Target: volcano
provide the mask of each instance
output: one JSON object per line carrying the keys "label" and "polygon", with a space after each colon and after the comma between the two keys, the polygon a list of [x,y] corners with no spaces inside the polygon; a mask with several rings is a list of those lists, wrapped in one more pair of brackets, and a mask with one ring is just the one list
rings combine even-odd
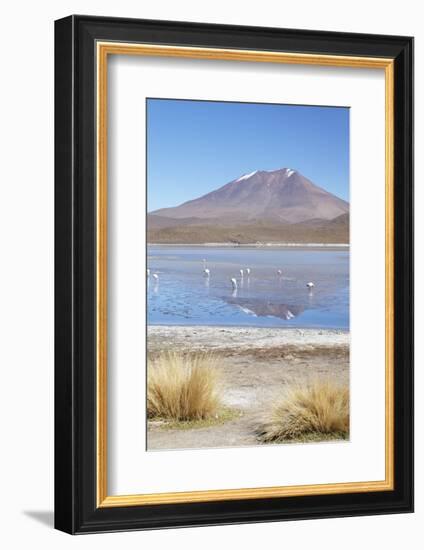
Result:
{"label": "volcano", "polygon": [[228,232],[230,229],[241,237],[234,237],[235,241],[244,242],[243,234],[247,232],[249,242],[265,239],[272,241],[290,238],[293,242],[309,240],[315,235],[324,242],[331,242],[334,234],[334,242],[348,242],[349,203],[323,189],[292,168],[282,168],[277,170],[269,171],[258,170],[241,176],[221,187],[204,195],[175,207],[159,209],[148,214],[149,242],[173,242],[174,238],[179,242],[197,242],[189,235],[196,225],[198,239],[205,239],[205,233],[209,233],[208,242],[220,242],[232,238]]}
{"label": "volcano", "polygon": [[297,171],[289,168],[284,168],[274,171],[257,171],[244,175],[205,195],[172,208],[167,208],[154,211],[151,214],[167,218],[180,219],[195,218],[203,220],[208,219],[218,220],[227,219],[249,222],[256,221],[276,221],[294,223],[315,219],[331,220],[350,211],[348,203],[316,185]]}

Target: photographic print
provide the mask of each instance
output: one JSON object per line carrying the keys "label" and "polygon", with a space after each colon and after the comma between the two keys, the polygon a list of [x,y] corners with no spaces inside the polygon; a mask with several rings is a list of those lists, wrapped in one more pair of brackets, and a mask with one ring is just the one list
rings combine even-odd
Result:
{"label": "photographic print", "polygon": [[349,438],[349,108],[339,107],[242,103],[162,99],[147,99],[147,267],[148,340],[147,385],[147,446],[148,450],[203,448],[343,440]]}

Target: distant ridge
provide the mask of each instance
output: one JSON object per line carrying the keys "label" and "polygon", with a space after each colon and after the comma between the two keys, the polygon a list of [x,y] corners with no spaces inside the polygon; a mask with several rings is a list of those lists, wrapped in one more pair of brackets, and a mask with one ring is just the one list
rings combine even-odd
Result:
{"label": "distant ridge", "polygon": [[148,214],[148,242],[190,243],[199,242],[256,242],[260,241],[275,242],[348,242],[349,232],[349,204],[315,184],[294,169],[287,168],[271,171],[256,171],[243,175],[212,192],[174,207],[157,210]]}

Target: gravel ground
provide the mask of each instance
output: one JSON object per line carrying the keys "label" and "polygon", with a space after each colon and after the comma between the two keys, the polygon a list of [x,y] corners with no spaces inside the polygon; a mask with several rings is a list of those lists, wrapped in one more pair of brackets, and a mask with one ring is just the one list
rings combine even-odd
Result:
{"label": "gravel ground", "polygon": [[160,351],[169,350],[185,352],[212,351],[219,355],[219,368],[221,372],[223,401],[225,405],[237,411],[235,418],[225,423],[207,427],[184,429],[166,428],[162,423],[148,423],[148,450],[244,446],[259,445],[254,431],[261,417],[276,400],[280,399],[288,385],[301,383],[314,378],[328,378],[341,383],[349,383],[349,332],[334,330],[219,327],[198,327],[151,326],[148,333],[149,353],[153,356]]}

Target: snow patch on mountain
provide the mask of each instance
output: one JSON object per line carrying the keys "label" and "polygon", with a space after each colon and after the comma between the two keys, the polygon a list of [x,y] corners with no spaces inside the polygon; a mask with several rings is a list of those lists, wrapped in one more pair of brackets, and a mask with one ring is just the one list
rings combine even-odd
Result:
{"label": "snow patch on mountain", "polygon": [[259,171],[256,170],[248,174],[246,174],[242,176],[236,180],[237,182],[248,179],[254,175]]}

